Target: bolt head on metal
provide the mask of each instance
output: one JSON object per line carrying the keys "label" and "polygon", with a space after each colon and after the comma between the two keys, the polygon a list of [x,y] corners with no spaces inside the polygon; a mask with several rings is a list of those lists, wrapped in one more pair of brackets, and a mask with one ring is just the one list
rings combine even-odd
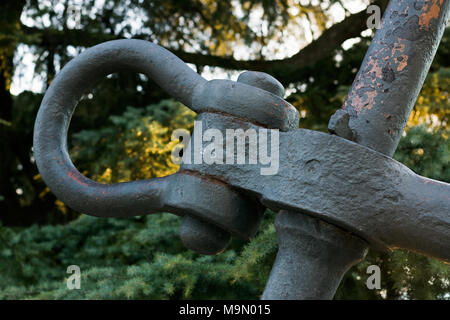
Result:
{"label": "bolt head on metal", "polygon": [[285,90],[282,84],[276,79],[270,75],[262,72],[250,71],[246,71],[239,75],[237,82],[243,83],[249,85],[262,89],[283,98]]}
{"label": "bolt head on metal", "polygon": [[206,255],[213,255],[221,253],[226,249],[231,237],[228,232],[218,227],[191,216],[187,215],[183,219],[179,232],[181,240],[186,247],[198,253]]}

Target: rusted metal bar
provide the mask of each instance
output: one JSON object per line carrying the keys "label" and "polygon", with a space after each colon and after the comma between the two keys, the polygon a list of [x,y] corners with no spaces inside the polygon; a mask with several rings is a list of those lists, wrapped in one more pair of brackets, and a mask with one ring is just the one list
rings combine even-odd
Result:
{"label": "rusted metal bar", "polygon": [[343,109],[338,111],[331,119],[329,125],[329,131],[389,156],[393,155],[400,139],[429,69],[448,20],[450,1],[440,0],[419,1],[415,0],[398,0],[390,1],[384,15],[380,28],[376,33],[344,104]]}

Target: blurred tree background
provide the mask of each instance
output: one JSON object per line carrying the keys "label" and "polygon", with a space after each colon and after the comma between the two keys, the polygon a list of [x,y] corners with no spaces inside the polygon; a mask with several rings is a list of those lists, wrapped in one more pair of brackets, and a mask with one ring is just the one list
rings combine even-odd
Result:
{"label": "blurred tree background", "polygon": [[[233,239],[228,251],[216,256],[201,256],[184,248],[177,234],[180,219],[168,213],[125,219],[104,219],[89,217],[73,211],[53,196],[40,177],[34,162],[32,147],[33,123],[45,90],[65,63],[88,47],[111,39],[138,38],[154,42],[169,49],[208,79],[219,76],[235,79],[241,70],[256,70],[271,73],[287,87],[286,99],[301,111],[301,127],[325,131],[330,116],[341,106],[370,42],[373,33],[366,28],[366,6],[373,2],[384,9],[388,1],[228,0],[219,1],[203,0],[3,0],[0,4],[0,299],[85,299],[89,298],[176,299],[256,299],[261,295],[277,251],[276,237],[273,225],[275,213],[267,210],[257,236],[249,243]],[[69,134],[71,156],[80,171],[93,179],[107,183],[164,176],[176,171],[178,167],[170,162],[170,152],[175,142],[169,139],[174,128],[192,129],[196,114],[172,99],[142,74],[122,73],[110,75],[84,96],[73,117]],[[449,107],[450,101],[450,30],[447,30],[394,158],[422,175],[450,183]],[[450,267],[440,262],[404,250],[390,253],[371,252],[366,260],[348,271],[336,295],[335,299],[450,299]],[[67,265],[78,264],[82,270],[81,290],[68,290],[65,286]],[[366,268],[372,264],[380,265],[382,273],[382,290],[368,290]],[[22,80],[31,75],[30,85],[21,85]]]}

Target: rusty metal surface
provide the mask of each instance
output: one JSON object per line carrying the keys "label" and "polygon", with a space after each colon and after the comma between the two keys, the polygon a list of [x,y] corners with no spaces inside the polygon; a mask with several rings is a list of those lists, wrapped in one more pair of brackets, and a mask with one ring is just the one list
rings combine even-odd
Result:
{"label": "rusty metal surface", "polygon": [[[398,0],[390,1],[381,23],[381,28],[376,33],[345,102],[343,108],[345,112],[339,111],[332,118],[329,125],[330,131],[390,156],[394,153],[420,91],[438,46],[448,20],[450,1],[440,0],[419,1],[415,0]],[[349,116],[348,125],[336,127],[336,123],[343,117],[346,112]]]}
{"label": "rusty metal surface", "polygon": [[[89,49],[66,65],[52,83],[44,98],[35,123],[34,148],[36,162],[43,179],[57,197],[77,211],[100,217],[123,217],[160,212],[171,212],[184,218],[179,232],[186,247],[204,254],[216,254],[225,249],[231,235],[246,239],[253,237],[256,232],[265,206],[279,212],[276,221],[280,249],[263,297],[279,299],[331,299],[345,271],[365,256],[368,245],[380,250],[404,248],[450,262],[450,185],[419,176],[391,158],[438,44],[449,9],[449,1],[390,1],[382,27],[377,33],[343,108],[331,118],[329,128],[333,135],[297,128],[299,117],[296,109],[283,100],[284,88],[271,76],[257,72],[244,72],[236,82],[225,80],[206,81],[170,52],[154,44],[138,40],[123,40],[108,42]],[[77,103],[84,93],[105,75],[123,70],[145,73],[171,95],[198,113],[201,126],[195,125],[194,133],[212,128],[223,132],[227,129],[279,129],[279,168],[275,175],[260,175],[262,165],[211,165],[183,163],[179,172],[169,177],[108,185],[101,184],[84,177],[73,165],[68,154],[66,141],[69,123]]]}

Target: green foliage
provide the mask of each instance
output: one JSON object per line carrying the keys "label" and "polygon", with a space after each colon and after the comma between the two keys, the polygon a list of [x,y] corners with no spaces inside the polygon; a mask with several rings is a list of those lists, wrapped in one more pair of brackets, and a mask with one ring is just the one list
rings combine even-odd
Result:
{"label": "green foliage", "polygon": [[[0,299],[195,299],[258,298],[265,281],[265,275],[270,269],[270,263],[264,267],[265,273],[257,276],[258,266],[269,252],[272,257],[276,251],[276,245],[267,234],[273,234],[273,227],[265,223],[256,241],[238,257],[244,243],[235,241],[225,253],[215,256],[201,256],[184,248],[178,236],[180,219],[170,214],[158,214],[149,216],[125,219],[101,219],[84,216],[66,225],[34,227],[18,230],[0,228]],[[68,290],[66,286],[66,268],[73,263],[81,267],[81,290]]]}
{"label": "green foliage", "polygon": [[163,100],[156,104],[142,108],[128,107],[121,116],[110,116],[108,123],[102,128],[95,130],[84,130],[72,135],[73,148],[71,150],[71,156],[80,171],[84,171],[94,178],[106,183],[119,182],[163,176],[174,173],[179,167],[171,162],[170,154],[173,148],[180,141],[176,140],[171,141],[171,134],[176,129],[182,128],[191,131],[196,114],[181,104],[172,100]]}
{"label": "green foliage", "polygon": [[440,67],[437,71],[429,73],[424,84],[417,102],[410,117],[408,126],[413,126],[423,124],[429,127],[440,127],[450,129],[450,98],[449,94],[450,90],[450,68],[446,67]]}
{"label": "green foliage", "polygon": [[394,158],[421,175],[434,179],[446,182],[450,182],[450,146],[448,138],[450,131],[445,129],[433,130],[428,129],[424,126],[416,126],[408,130],[402,139],[396,152]]}

